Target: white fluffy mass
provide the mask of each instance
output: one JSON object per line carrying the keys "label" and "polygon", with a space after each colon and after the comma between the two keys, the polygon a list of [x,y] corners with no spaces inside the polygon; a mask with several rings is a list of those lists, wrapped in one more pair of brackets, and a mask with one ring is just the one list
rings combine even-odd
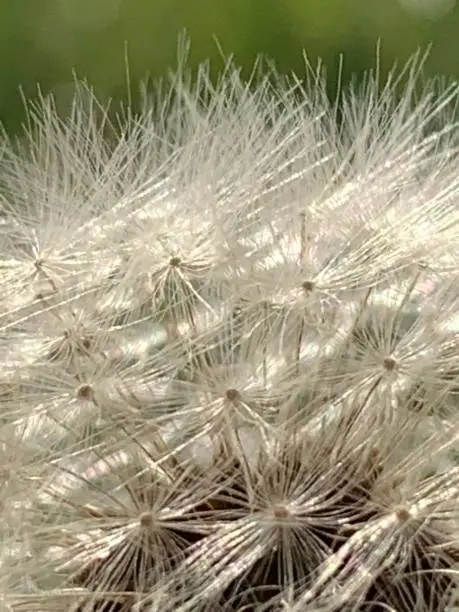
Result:
{"label": "white fluffy mass", "polygon": [[0,611],[26,612],[445,612],[454,602],[459,556],[459,146],[457,116],[458,84],[422,78],[423,58],[418,56],[383,80],[378,71],[341,90],[336,101],[328,100],[324,73],[307,65],[304,75],[286,77],[260,62],[248,80],[231,60],[214,82],[207,63],[191,76],[182,57],[179,70],[146,96],[139,112],[130,108],[118,115],[102,106],[88,87],[78,83],[69,113],[59,114],[52,99],[43,97],[29,105],[24,133],[17,138],[1,137],[0,162]]}

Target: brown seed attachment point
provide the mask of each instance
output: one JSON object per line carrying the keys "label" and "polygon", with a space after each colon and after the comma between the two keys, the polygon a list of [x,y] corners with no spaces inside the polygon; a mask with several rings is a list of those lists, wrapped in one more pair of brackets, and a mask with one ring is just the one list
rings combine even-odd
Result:
{"label": "brown seed attachment point", "polygon": [[397,362],[395,358],[391,356],[388,356],[384,358],[383,363],[384,368],[388,371],[392,371],[396,368],[397,364]]}
{"label": "brown seed attachment point", "polygon": [[230,401],[231,402],[235,402],[239,400],[240,399],[240,395],[239,391],[233,388],[226,390],[225,395],[226,399]]}
{"label": "brown seed attachment point", "polygon": [[150,529],[153,525],[154,520],[153,516],[151,512],[145,512],[140,515],[139,520],[140,526],[145,529]]}
{"label": "brown seed attachment point", "polygon": [[395,510],[395,515],[397,519],[400,523],[404,523],[408,522],[411,518],[411,514],[409,510],[408,509],[404,507],[400,507]]}
{"label": "brown seed attachment point", "polygon": [[309,292],[313,291],[315,287],[315,283],[312,281],[305,281],[302,283],[302,287],[304,291]]}
{"label": "brown seed attachment point", "polygon": [[179,267],[181,263],[181,261],[180,257],[176,256],[175,256],[170,259],[169,264],[172,267]]}
{"label": "brown seed attachment point", "polygon": [[78,400],[94,401],[95,397],[95,393],[93,387],[90,385],[85,384],[80,386],[77,390],[76,395]]}
{"label": "brown seed attachment point", "polygon": [[273,508],[273,514],[276,519],[284,519],[289,517],[290,513],[288,509],[285,505],[281,504],[277,505]]}

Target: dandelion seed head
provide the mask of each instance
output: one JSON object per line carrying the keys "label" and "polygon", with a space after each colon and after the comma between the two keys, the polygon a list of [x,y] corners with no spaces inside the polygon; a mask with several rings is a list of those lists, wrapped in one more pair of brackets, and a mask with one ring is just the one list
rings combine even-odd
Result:
{"label": "dandelion seed head", "polygon": [[0,494],[0,589],[14,610],[141,610],[145,612],[351,611],[446,612],[446,599],[457,583],[457,462],[459,370],[457,328],[458,199],[456,117],[457,86],[423,81],[421,55],[383,80],[377,70],[341,89],[331,104],[323,70],[307,65],[305,75],[284,77],[260,61],[248,82],[231,60],[216,81],[208,64],[187,72],[185,43],[177,72],[146,95],[139,113],[127,108],[115,119],[86,86],[78,85],[68,113],[61,117],[50,97],[30,103],[24,139],[2,141],[0,228],[0,408],[0,457],[4,476]]}

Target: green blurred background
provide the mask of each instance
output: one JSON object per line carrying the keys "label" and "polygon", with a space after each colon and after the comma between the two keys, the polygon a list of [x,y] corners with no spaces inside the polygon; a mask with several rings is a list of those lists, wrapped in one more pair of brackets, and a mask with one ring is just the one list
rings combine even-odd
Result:
{"label": "green blurred background", "polygon": [[54,92],[58,98],[67,96],[72,87],[73,71],[93,84],[101,98],[112,96],[117,100],[126,96],[125,51],[127,46],[132,83],[136,84],[147,75],[160,76],[176,63],[177,35],[186,28],[192,42],[191,65],[211,56],[221,66],[221,58],[215,38],[226,54],[233,53],[240,64],[249,67],[259,52],[271,56],[282,71],[301,71],[303,47],[313,62],[320,55],[328,68],[331,79],[335,78],[340,52],[345,56],[344,77],[360,72],[374,65],[377,41],[382,40],[381,63],[383,73],[397,60],[402,63],[418,48],[425,49],[431,44],[430,56],[426,66],[426,73],[459,77],[459,4],[454,0],[0,0],[0,121],[10,130],[16,130],[24,116],[19,87],[29,96],[36,94],[38,82],[43,93]]}

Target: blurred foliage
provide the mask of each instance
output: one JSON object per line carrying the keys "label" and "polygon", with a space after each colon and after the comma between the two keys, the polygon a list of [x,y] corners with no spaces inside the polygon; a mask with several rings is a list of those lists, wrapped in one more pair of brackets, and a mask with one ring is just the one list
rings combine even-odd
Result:
{"label": "blurred foliage", "polygon": [[127,48],[132,85],[149,75],[162,75],[176,63],[177,35],[186,28],[192,42],[192,66],[210,56],[217,68],[222,64],[221,53],[234,55],[236,60],[248,69],[259,52],[271,56],[282,71],[302,71],[304,48],[313,64],[320,56],[329,70],[331,84],[336,76],[340,53],[344,56],[344,78],[374,66],[378,38],[381,40],[381,66],[383,75],[396,59],[401,64],[418,48],[424,49],[433,44],[425,71],[459,77],[459,6],[453,0],[0,0],[0,120],[10,129],[16,130],[24,116],[19,86],[27,97],[36,95],[38,82],[43,93],[53,91],[57,97],[67,95],[73,86],[73,72],[95,85],[99,96],[121,98],[127,94],[125,56]]}

